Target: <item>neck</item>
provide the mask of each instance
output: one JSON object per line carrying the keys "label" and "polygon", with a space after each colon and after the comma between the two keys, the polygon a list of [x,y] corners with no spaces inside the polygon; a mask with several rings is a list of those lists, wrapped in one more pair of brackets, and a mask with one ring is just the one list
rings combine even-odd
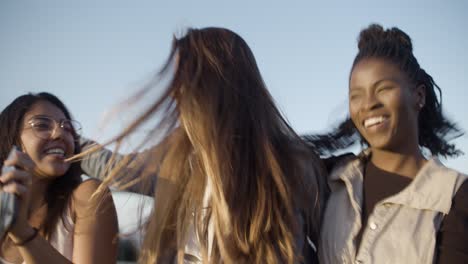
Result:
{"label": "neck", "polygon": [[414,178],[422,167],[427,161],[421,153],[417,147],[416,149],[410,152],[396,152],[379,149],[372,149],[372,153],[371,160],[373,164],[377,167],[381,169],[389,172],[398,174],[410,178]]}

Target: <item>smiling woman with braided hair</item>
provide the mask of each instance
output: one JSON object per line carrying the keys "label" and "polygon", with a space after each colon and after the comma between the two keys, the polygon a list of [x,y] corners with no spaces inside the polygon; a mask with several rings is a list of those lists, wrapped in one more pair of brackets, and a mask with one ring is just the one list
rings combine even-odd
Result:
{"label": "smiling woman with braided hair", "polygon": [[[321,263],[468,263],[468,187],[467,176],[446,167],[438,160],[437,156],[451,157],[462,153],[447,141],[462,134],[459,129],[442,114],[441,103],[435,92],[442,92],[429,74],[422,69],[413,54],[411,38],[399,28],[384,29],[378,25],[371,25],[359,33],[359,51],[352,66],[349,81],[349,108],[350,118],[341,124],[336,131],[326,135],[308,137],[310,144],[323,152],[331,153],[360,140],[367,149],[357,156],[352,155],[334,159],[329,180],[331,194],[326,207],[322,229],[319,252]],[[431,155],[422,155],[425,148]]]}

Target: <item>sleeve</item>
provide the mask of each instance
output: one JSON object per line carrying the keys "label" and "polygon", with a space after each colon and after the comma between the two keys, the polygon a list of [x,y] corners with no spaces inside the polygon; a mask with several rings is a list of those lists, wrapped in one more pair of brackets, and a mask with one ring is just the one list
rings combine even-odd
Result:
{"label": "sleeve", "polygon": [[438,237],[437,248],[437,259],[436,263],[443,264],[449,264],[468,263],[468,180],[461,185],[453,200],[451,209],[443,221],[441,227]]}
{"label": "sleeve", "polygon": [[337,165],[342,163],[347,162],[352,159],[356,159],[356,155],[352,153],[346,153],[336,156],[330,156],[326,158],[322,158],[322,160],[326,168],[327,174],[330,174]]}
{"label": "sleeve", "polygon": [[[105,178],[106,175],[104,175],[105,169],[113,154],[113,152],[105,148],[103,148],[96,152],[86,157],[81,161],[81,168],[83,173],[93,178],[97,178],[101,180]],[[81,137],[79,141],[82,151],[85,151],[92,146],[98,144],[94,141],[86,138]],[[119,154],[117,153],[115,157],[115,161],[118,162],[124,159],[124,155]]]}
{"label": "sleeve", "polygon": [[[135,167],[131,166],[131,163],[137,160],[143,160],[152,156],[153,148],[139,153],[133,153],[124,155],[116,153],[110,169],[114,168],[116,164],[118,164],[125,159],[128,159],[128,163],[130,165],[123,169],[116,175],[114,183],[110,183],[116,187],[117,182],[120,184],[125,184],[133,181],[137,182],[123,189],[126,191],[152,196],[154,193],[157,176],[156,170],[152,171],[153,168],[147,169]],[[85,157],[81,162],[81,166],[82,172],[88,176],[102,180],[106,177],[106,167],[109,163],[113,154],[114,154],[110,149],[103,148]],[[85,138],[80,138],[79,142],[82,150],[84,151],[97,143],[93,141]],[[147,178],[148,180],[144,180],[143,178]],[[150,184],[147,184],[149,179]],[[139,181],[138,178],[142,178]]]}
{"label": "sleeve", "polygon": [[[313,243],[314,247],[318,244],[320,227],[323,214],[325,208],[325,204],[329,194],[329,189],[327,183],[327,174],[325,166],[322,159],[313,152],[306,152],[306,155],[301,164],[304,172],[305,178],[304,184],[310,186],[308,189],[312,196],[315,196],[316,201],[308,201],[309,203],[308,207],[313,207],[312,214],[313,215],[301,214],[301,218],[304,222],[303,223],[305,228],[306,240],[304,243],[304,248],[312,250],[314,254],[309,256],[314,256],[316,249],[310,247]],[[303,200],[303,196],[298,198]]]}

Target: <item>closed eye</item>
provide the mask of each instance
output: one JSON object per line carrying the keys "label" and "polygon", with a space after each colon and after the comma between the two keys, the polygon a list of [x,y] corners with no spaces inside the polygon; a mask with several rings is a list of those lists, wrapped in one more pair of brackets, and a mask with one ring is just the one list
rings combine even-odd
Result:
{"label": "closed eye", "polygon": [[45,130],[49,130],[53,129],[53,124],[49,121],[51,120],[43,119],[37,118],[39,119],[34,120],[30,122],[31,126],[35,129],[43,131]]}
{"label": "closed eye", "polygon": [[356,93],[352,93],[349,95],[349,99],[352,100],[359,99],[361,95],[362,94]]}
{"label": "closed eye", "polygon": [[382,86],[384,87],[379,87],[377,90],[378,93],[388,91],[392,89],[394,87],[392,86]]}

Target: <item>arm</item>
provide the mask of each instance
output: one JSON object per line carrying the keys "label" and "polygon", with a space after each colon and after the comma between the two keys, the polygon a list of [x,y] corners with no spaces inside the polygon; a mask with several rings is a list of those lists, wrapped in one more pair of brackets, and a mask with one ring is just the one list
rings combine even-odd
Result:
{"label": "arm", "polygon": [[[101,179],[101,180],[105,178],[105,171],[106,165],[110,160],[114,152],[104,148],[91,154],[84,158],[81,162],[81,168],[84,173],[89,176],[95,178]],[[79,141],[82,151],[85,151],[91,147],[97,144],[96,142],[86,138],[80,137]],[[125,158],[125,156],[118,153],[115,153],[115,161],[119,162]]]}
{"label": "arm", "polygon": [[[117,249],[117,238],[118,228],[116,212],[109,190],[104,193],[103,198],[90,202],[89,198],[98,187],[99,183],[93,180],[89,180],[79,186],[73,195],[75,219],[75,225],[73,241],[73,263],[94,263],[99,264],[112,263],[116,263]],[[48,263],[67,264],[72,263],[51,246],[42,236],[37,235],[34,239],[22,246],[18,247],[21,255],[26,263],[34,264],[39,263]],[[17,243],[32,235],[33,231],[30,225],[10,236],[13,242]]]}
{"label": "arm", "polygon": [[76,190],[73,195],[73,205],[75,217],[75,228],[73,242],[73,263],[116,263],[117,249],[117,238],[118,228],[117,217],[115,208],[110,191],[106,189],[102,192],[102,196],[99,196],[90,198],[98,188],[100,183],[95,180],[89,180],[82,183]]}
{"label": "arm", "polygon": [[[152,196],[156,182],[157,176],[157,169],[156,167],[141,169],[138,164],[141,161],[151,157],[156,152],[158,145],[151,149],[138,153],[134,153],[123,155],[116,152],[111,168],[111,169],[116,167],[114,166],[127,159],[129,164],[123,170],[119,172],[115,179],[114,183],[121,181],[120,183],[123,184],[130,182],[134,180],[138,180],[138,177],[144,175],[150,179],[151,184],[144,186],[145,182],[143,180],[125,189],[126,191],[148,195]],[[83,173],[91,177],[103,180],[107,176],[106,171],[106,167],[114,154],[110,149],[103,148],[89,155],[81,161],[81,168]],[[83,152],[97,143],[93,141],[85,138],[80,138],[80,144]]]}
{"label": "arm", "polygon": [[448,214],[444,219],[442,223],[437,243],[436,254],[437,252],[437,259],[436,263],[443,264],[447,264],[468,263],[468,180],[462,184],[453,200],[452,206]]}
{"label": "arm", "polygon": [[30,206],[33,174],[32,173],[35,169],[35,164],[25,153],[15,152],[9,159],[5,161],[5,166],[14,166],[17,168],[2,174],[0,177],[0,181],[3,191],[17,195],[18,201],[17,214],[13,225],[9,228],[8,236],[16,246],[16,247],[24,261],[29,264],[44,263],[72,263],[57,251],[54,247],[32,228],[28,218]]}
{"label": "arm", "polygon": [[[128,160],[123,168],[114,178],[114,183],[119,182],[125,184],[134,183],[123,189],[127,191],[153,196],[157,181],[162,181],[166,182],[172,180],[168,179],[162,180],[158,173],[160,165],[169,147],[175,143],[185,132],[180,128],[176,128],[171,132],[158,144],[145,151],[138,153],[134,153],[126,155],[115,153],[115,160],[111,167],[113,167],[123,160]],[[104,148],[85,157],[81,164],[83,172],[89,176],[102,179],[107,176],[105,169],[113,154],[110,150]],[[80,138],[81,150],[85,150],[96,143],[88,139]]]}
{"label": "arm", "polygon": [[[321,217],[322,219],[323,204],[325,203],[328,192],[328,189],[326,185],[326,170],[323,162],[315,152],[306,149],[299,159],[303,161],[299,163],[304,175],[303,185],[308,186],[306,190],[311,195],[307,197],[306,208],[312,209],[311,213],[301,212],[298,215],[303,227],[302,233],[296,243],[303,259],[297,263],[318,263],[317,255],[318,235]],[[303,201],[303,197],[299,199]]]}
{"label": "arm", "polygon": [[[17,250],[18,249],[25,263],[32,264],[48,263],[67,264],[71,264],[72,262],[62,255],[46,240],[39,234],[23,246],[17,246]],[[24,238],[31,237],[34,231],[30,225],[28,228],[24,228],[21,233],[15,233],[15,235],[10,235],[10,237],[14,243],[18,243],[18,241],[24,241]]]}

